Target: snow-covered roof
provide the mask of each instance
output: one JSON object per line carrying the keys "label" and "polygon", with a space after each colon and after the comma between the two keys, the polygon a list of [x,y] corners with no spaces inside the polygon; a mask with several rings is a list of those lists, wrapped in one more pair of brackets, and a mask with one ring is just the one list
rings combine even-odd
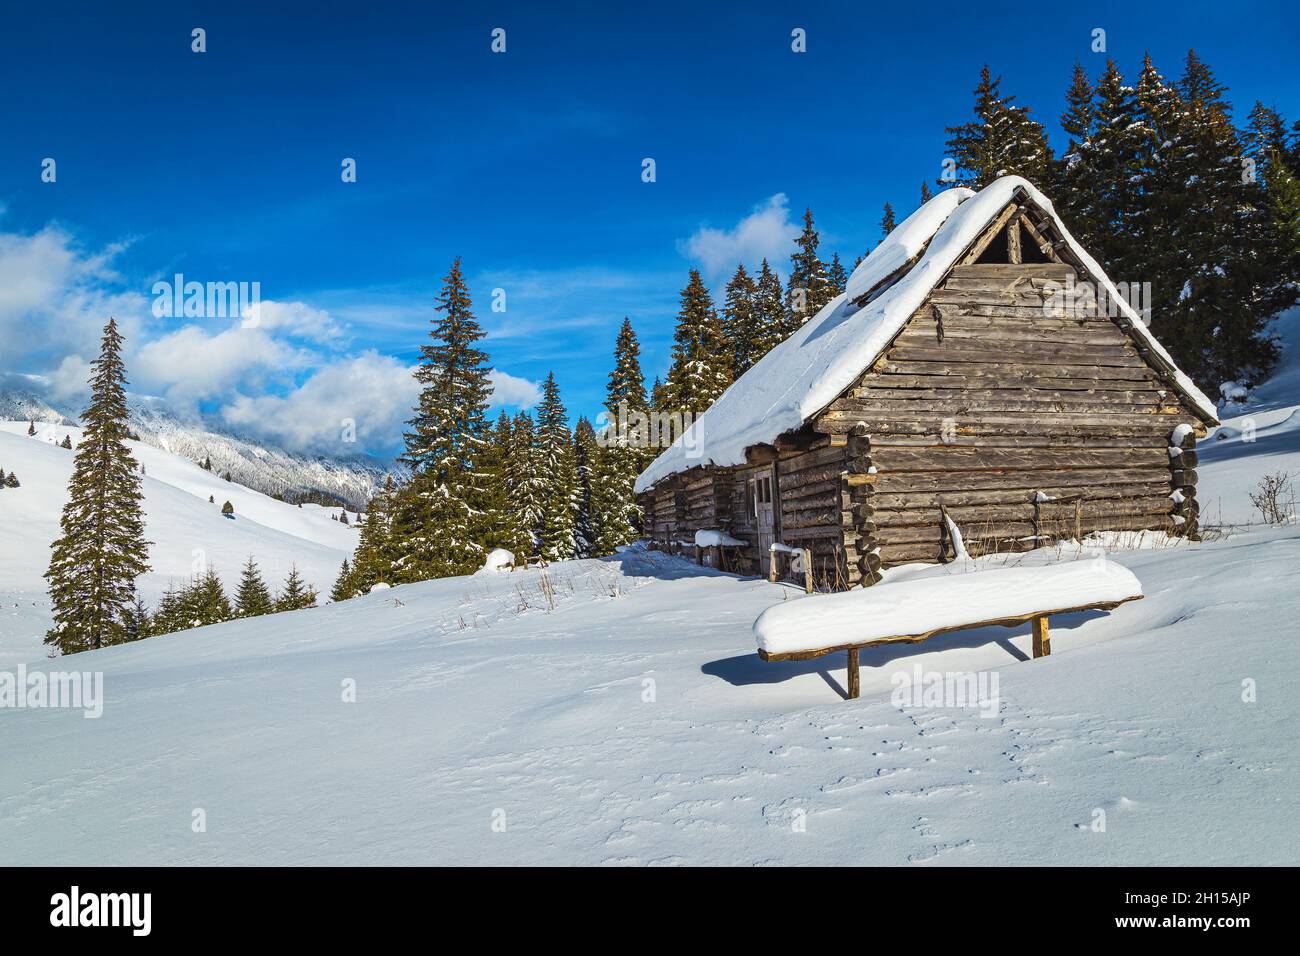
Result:
{"label": "snow-covered roof", "polygon": [[[1101,284],[1147,346],[1171,366],[1179,392],[1209,421],[1215,421],[1216,406],[1182,372],[1097,264],[1064,227],[1049,200],[1024,178],[1008,175],[977,192],[960,187],[941,192],[906,219],[852,272],[846,290],[732,384],[702,416],[639,476],[634,489],[639,493],[672,474],[701,465],[743,465],[747,447],[771,442],[821,412],[869,368],[965,252],[1020,190],[1028,201],[1050,217],[1076,258]],[[914,259],[917,263],[891,286],[884,283]],[[884,285],[884,290],[861,306],[852,304],[864,295]]]}

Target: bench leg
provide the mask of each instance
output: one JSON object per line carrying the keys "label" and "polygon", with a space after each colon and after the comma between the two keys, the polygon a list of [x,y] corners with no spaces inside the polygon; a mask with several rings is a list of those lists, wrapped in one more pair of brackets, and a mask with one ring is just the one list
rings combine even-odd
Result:
{"label": "bench leg", "polygon": [[1033,635],[1033,658],[1038,658],[1050,655],[1051,651],[1048,617],[1045,615],[1034,618],[1032,623]]}
{"label": "bench leg", "polygon": [[848,648],[847,653],[847,694],[846,699],[858,699],[860,692],[860,681],[858,648]]}

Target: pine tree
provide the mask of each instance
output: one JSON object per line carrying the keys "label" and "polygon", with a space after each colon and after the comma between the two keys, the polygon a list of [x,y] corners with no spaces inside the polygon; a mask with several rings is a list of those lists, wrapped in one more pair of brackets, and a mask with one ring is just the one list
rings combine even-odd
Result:
{"label": "pine tree", "polygon": [[597,556],[612,554],[617,547],[635,540],[641,525],[641,516],[632,491],[635,479],[658,450],[648,446],[648,435],[633,433],[632,416],[649,411],[644,379],[639,360],[639,344],[629,321],[625,319],[615,344],[615,365],[608,379],[605,404],[610,423],[604,427],[603,444],[597,449],[593,463],[591,499],[593,542],[591,553]]}
{"label": "pine tree", "polygon": [[344,559],[341,565],[339,574],[329,596],[330,601],[336,603],[351,598],[353,594],[351,588],[351,568],[348,560]]}
{"label": "pine tree", "polygon": [[835,253],[827,270],[828,281],[833,295],[838,295],[844,292],[847,284],[848,274],[841,262],[837,253]]}
{"label": "pine tree", "polygon": [[71,440],[70,434],[64,436],[64,438],[60,446],[65,449],[71,450],[73,447]]}
{"label": "pine tree", "polygon": [[737,378],[754,365],[758,358],[757,352],[762,335],[755,301],[756,287],[743,265],[739,264],[735,273],[726,287],[726,297],[723,312],[723,324],[731,365]]}
{"label": "pine tree", "polygon": [[274,609],[277,612],[297,610],[316,606],[317,595],[315,591],[304,583],[295,565],[291,566],[291,570],[280,593],[275,600]]}
{"label": "pine tree", "polygon": [[405,461],[411,466],[412,480],[399,496],[395,522],[402,552],[395,569],[401,581],[413,581],[471,572],[481,564],[490,518],[485,509],[490,490],[486,476],[476,466],[487,439],[486,412],[491,391],[489,356],[475,345],[484,335],[472,312],[470,298],[457,258],[445,279],[436,308],[440,314],[430,334],[433,343],[424,345],[415,375],[422,388],[416,413],[405,436]]}
{"label": "pine tree", "polygon": [[788,285],[783,338],[787,338],[822,309],[834,296],[826,269],[817,252],[820,241],[810,208],[805,210],[803,230],[796,241],[796,250],[791,257],[791,270]]}
{"label": "pine tree", "polygon": [[157,635],[172,633],[184,629],[189,625],[182,619],[181,594],[174,586],[169,585],[151,619],[149,628],[151,633]]}
{"label": "pine tree", "polygon": [[672,352],[673,360],[663,390],[661,407],[675,413],[702,413],[717,399],[732,381],[726,354],[724,334],[711,297],[698,270],[691,270],[689,282],[682,293]]}
{"label": "pine tree", "polygon": [[[1164,282],[1156,290],[1157,319],[1179,364],[1195,378],[1222,383],[1237,381],[1252,385],[1266,376],[1277,360],[1278,346],[1264,333],[1271,316],[1295,298],[1286,278],[1278,275],[1276,236],[1261,185],[1243,174],[1243,147],[1231,119],[1231,108],[1223,97],[1225,89],[1193,51],[1189,51],[1177,91],[1184,112],[1178,125],[1179,139],[1169,151],[1166,181],[1178,191],[1178,205],[1170,210],[1173,226],[1165,231]],[[1161,291],[1170,297],[1161,303]]]}
{"label": "pine tree", "polygon": [[776,345],[784,340],[785,318],[784,296],[780,280],[764,258],[761,264],[759,276],[755,286],[754,304],[757,332],[753,349],[755,363]]}
{"label": "pine tree", "polygon": [[576,524],[579,502],[577,469],[567,415],[553,373],[549,373],[543,385],[543,396],[538,408],[537,444],[538,466],[545,483],[540,534],[540,553],[549,561],[573,558],[577,551]]}
{"label": "pine tree", "polygon": [[233,516],[234,512],[233,504],[228,499],[223,505],[221,509],[221,513],[226,516]]}
{"label": "pine tree", "polygon": [[576,557],[587,557],[591,555],[595,539],[593,511],[593,483],[595,479],[596,460],[600,450],[593,425],[586,417],[580,417],[574,429],[573,450],[578,482],[578,500],[575,527]]}
{"label": "pine tree", "polygon": [[184,625],[181,629],[205,626],[231,620],[234,615],[219,577],[214,569],[210,568],[201,575],[196,576],[180,596],[179,616]]}
{"label": "pine tree", "polygon": [[37,432],[35,424],[34,419],[30,421],[28,432],[27,431],[28,436],[35,436]]}
{"label": "pine tree", "polygon": [[349,597],[367,593],[377,583],[393,583],[397,580],[393,570],[396,548],[394,540],[392,509],[396,506],[398,494],[391,475],[387,475],[383,485],[372,497],[367,507],[365,520],[362,524],[349,576],[346,580]]}
{"label": "pine tree", "polygon": [[532,416],[522,411],[516,415],[512,425],[512,441],[507,462],[509,481],[512,526],[521,537],[519,547],[510,549],[517,555],[529,555],[539,553],[545,502],[548,491],[542,469],[536,429]]}
{"label": "pine tree", "polygon": [[[896,222],[894,209],[890,203],[886,202],[883,207],[883,213],[880,225],[882,240],[887,237],[896,227]],[[923,194],[923,202],[928,200]],[[923,190],[926,188],[923,182]]]}
{"label": "pine tree", "polygon": [[111,318],[103,331],[100,356],[92,362],[91,403],[81,416],[82,432],[60,524],[61,536],[52,544],[48,580],[55,623],[44,640],[66,654],[107,646],[125,641],[127,609],[135,602],[135,579],[148,570],[141,488],[136,462],[125,443],[128,426],[125,370],[120,356],[123,340]]}
{"label": "pine tree", "polygon": [[1000,91],[1001,77],[993,78],[987,65],[981,69],[980,81],[975,90],[975,120],[945,130],[950,135],[947,144],[949,157],[956,162],[957,184],[982,188],[1002,176],[1011,174],[1020,175],[1036,185],[1051,188],[1052,158],[1042,125],[1030,119],[1028,109],[1012,105],[1015,97],[1002,95]]}
{"label": "pine tree", "polygon": [[273,609],[271,595],[251,554],[247,560],[242,572],[235,599],[235,617],[242,618],[258,616],[270,613]]}
{"label": "pine tree", "polygon": [[932,199],[933,195],[927,182],[923,180],[920,187],[920,205],[924,205]]}
{"label": "pine tree", "polygon": [[124,642],[130,642],[147,638],[152,635],[152,625],[149,611],[139,594],[128,607],[124,615]]}
{"label": "pine tree", "polygon": [[1076,61],[1072,75],[1071,84],[1066,94],[1067,108],[1060,118],[1061,127],[1068,138],[1068,145],[1059,165],[1053,202],[1072,233],[1090,248],[1094,247],[1094,240],[1097,229],[1091,218],[1090,200],[1095,183],[1095,174],[1090,165],[1090,152],[1095,132],[1096,111],[1093,88],[1082,65]]}

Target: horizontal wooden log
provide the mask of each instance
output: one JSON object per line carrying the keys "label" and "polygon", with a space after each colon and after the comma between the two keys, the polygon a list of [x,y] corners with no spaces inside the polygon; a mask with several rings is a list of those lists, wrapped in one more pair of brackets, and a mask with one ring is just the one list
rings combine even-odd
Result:
{"label": "horizontal wooden log", "polygon": [[1073,485],[1048,485],[1040,489],[1014,489],[988,488],[976,490],[917,491],[913,490],[893,493],[876,493],[870,507],[884,519],[891,512],[936,509],[942,506],[985,506],[1015,504],[1032,505],[1033,497],[1039,492],[1054,497],[1056,501],[1041,503],[1044,513],[1066,507],[1073,511],[1073,503],[1064,503],[1062,499],[1084,495],[1086,501],[1130,500],[1140,498],[1163,499],[1171,493],[1171,484],[1167,477],[1162,480],[1141,484],[1111,485],[1096,485],[1081,481]]}
{"label": "horizontal wooden log", "polygon": [[[983,526],[966,534],[966,528],[962,529],[968,551],[973,555],[995,553],[1018,553],[1049,545],[1056,539],[1072,539],[1074,535],[1073,525],[1061,527],[1059,535],[1043,530],[1044,539],[1034,539],[1032,528],[1017,523],[1007,525]],[[940,539],[937,533],[932,536],[915,529],[881,529],[878,547],[885,566],[916,561],[937,561]],[[1170,514],[1153,514],[1133,516],[1104,516],[1096,518],[1085,518],[1081,524],[1082,533],[1086,536],[1095,532],[1155,530],[1173,534],[1177,526]]]}
{"label": "horizontal wooden log", "polygon": [[876,447],[881,472],[930,471],[969,471],[991,469],[1007,470],[1016,469],[1030,470],[1071,468],[1142,467],[1156,466],[1167,460],[1167,450],[1158,447],[1150,448],[1115,449],[1034,448],[1030,449],[997,448],[989,449],[946,446],[911,447],[898,445],[888,446],[881,444]]}
{"label": "horizontal wooden log", "polygon": [[871,370],[885,377],[895,375],[945,377],[953,379],[970,379],[980,382],[991,379],[1014,385],[1042,378],[1061,378],[1092,382],[1107,381],[1127,381],[1139,383],[1149,381],[1152,374],[1145,366],[1119,367],[1084,364],[1065,364],[1037,365],[1020,362],[985,362],[969,364],[952,360],[916,361],[893,361],[884,359],[877,362]]}
{"label": "horizontal wooden log", "polygon": [[1108,387],[1110,383],[1097,383],[1096,387],[1086,390],[1064,390],[1021,385],[1012,385],[1000,388],[987,387],[972,389],[939,385],[912,387],[891,387],[870,376],[829,407],[835,407],[842,402],[863,401],[868,403],[895,402],[901,408],[918,402],[955,404],[970,403],[1018,402],[1030,404],[1066,402],[1088,407],[1153,407],[1163,404],[1178,404],[1166,389],[1153,385],[1137,387]]}
{"label": "horizontal wooden log", "polygon": [[[972,535],[986,536],[985,528],[1001,528],[1014,524],[1019,533],[1027,534],[1034,533],[1035,508],[1031,503],[984,504],[966,506],[950,505],[945,502],[945,510],[966,536],[968,529]],[[1103,499],[1082,501],[1082,515],[1088,519],[1150,515],[1167,515],[1171,513],[1171,503],[1166,496],[1155,495],[1136,499]],[[941,513],[937,507],[912,510],[887,510],[878,512],[874,519],[882,539],[892,541],[903,540],[897,536],[905,529],[924,529],[937,540],[941,533]],[[1041,505],[1038,512],[1039,528],[1073,526],[1075,518],[1075,504]]]}
{"label": "horizontal wooden log", "polygon": [[1165,387],[1152,377],[1140,380],[1119,378],[1100,380],[1096,377],[1061,374],[1043,375],[1026,372],[1011,375],[988,373],[951,374],[937,369],[922,373],[880,372],[873,374],[867,385],[888,388],[924,388],[969,390],[988,389],[1018,389],[1029,388],[1068,391],[1116,391],[1127,392],[1149,388],[1159,389]]}

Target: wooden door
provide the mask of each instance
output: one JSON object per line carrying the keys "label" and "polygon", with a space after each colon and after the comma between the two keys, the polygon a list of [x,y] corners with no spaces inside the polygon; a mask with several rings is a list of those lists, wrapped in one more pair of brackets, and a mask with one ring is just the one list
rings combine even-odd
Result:
{"label": "wooden door", "polygon": [[747,499],[750,504],[757,531],[756,541],[758,550],[761,573],[766,578],[769,574],[772,557],[770,547],[775,541],[775,523],[774,482],[772,469],[764,469],[748,480]]}

